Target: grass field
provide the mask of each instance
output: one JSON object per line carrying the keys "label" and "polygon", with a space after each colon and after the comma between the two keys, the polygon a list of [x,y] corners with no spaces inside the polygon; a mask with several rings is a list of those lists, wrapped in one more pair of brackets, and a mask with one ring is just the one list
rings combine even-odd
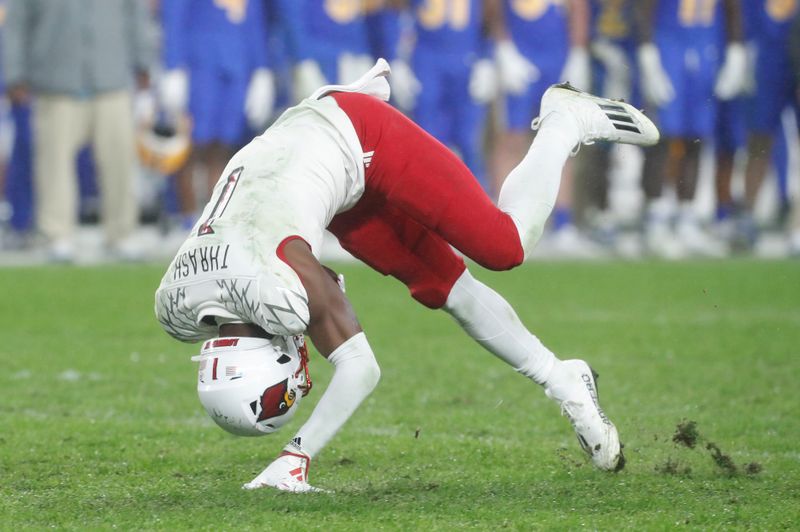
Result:
{"label": "grass field", "polygon": [[[526,323],[560,356],[585,356],[601,374],[599,385],[605,409],[621,430],[629,466],[618,475],[594,471],[584,458],[567,422],[539,389],[470,342],[446,315],[415,305],[399,284],[355,265],[343,265],[350,295],[382,367],[382,384],[312,465],[311,482],[335,493],[300,495],[239,489],[268,463],[305,418],[330,377],[330,367],[316,354],[311,358],[315,390],[287,430],[277,436],[254,439],[230,437],[208,420],[195,396],[195,347],[174,342],[161,331],[152,315],[152,295],[162,267],[0,269],[2,337],[0,353],[0,528],[245,529],[549,529],[796,528],[800,522],[800,273],[798,262],[686,262],[682,263],[535,263],[507,273],[475,272],[508,298]],[[678,423],[696,421],[701,440],[693,450],[671,441]],[[737,465],[736,473],[718,466],[705,446],[712,441]]]}

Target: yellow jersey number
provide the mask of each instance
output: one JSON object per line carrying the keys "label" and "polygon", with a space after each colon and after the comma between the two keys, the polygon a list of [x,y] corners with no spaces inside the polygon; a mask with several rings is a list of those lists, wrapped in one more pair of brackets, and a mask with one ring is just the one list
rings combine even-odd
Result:
{"label": "yellow jersey number", "polygon": [[551,6],[563,5],[566,0],[510,0],[511,10],[520,18],[524,20],[533,21],[539,19],[547,10]]}
{"label": "yellow jersey number", "polygon": [[679,7],[679,20],[682,26],[686,27],[711,26],[713,22],[716,8],[717,0],[681,0]]}
{"label": "yellow jersey number", "polygon": [[470,0],[426,0],[417,10],[417,18],[421,26],[427,30],[436,30],[446,25],[450,26],[453,30],[462,30],[468,26],[470,18]]}
{"label": "yellow jersey number", "polygon": [[606,0],[602,2],[601,11],[598,18],[597,25],[598,32],[603,36],[614,39],[618,39],[628,36],[630,32],[630,28],[628,23],[625,18],[624,11],[628,0]]}
{"label": "yellow jersey number", "polygon": [[324,10],[326,14],[330,19],[339,24],[346,24],[351,22],[363,14],[364,6],[362,0],[324,0]]}
{"label": "yellow jersey number", "polygon": [[766,0],[766,11],[769,17],[776,22],[784,22],[790,19],[795,14],[797,7],[797,0]]}
{"label": "yellow jersey number", "polygon": [[244,20],[247,8],[247,0],[214,0],[214,4],[225,12],[229,21],[235,24],[239,24]]}

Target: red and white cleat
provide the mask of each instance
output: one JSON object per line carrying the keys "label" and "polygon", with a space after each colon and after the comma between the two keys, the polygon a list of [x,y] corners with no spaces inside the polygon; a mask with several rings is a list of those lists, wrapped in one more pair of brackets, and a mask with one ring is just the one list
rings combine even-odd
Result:
{"label": "red and white cleat", "polygon": [[243,489],[251,490],[266,487],[270,487],[285,491],[297,493],[320,492],[327,492],[325,490],[311,486],[308,482],[308,471],[311,460],[309,456],[298,452],[283,451],[269,466],[250,482],[243,485]]}

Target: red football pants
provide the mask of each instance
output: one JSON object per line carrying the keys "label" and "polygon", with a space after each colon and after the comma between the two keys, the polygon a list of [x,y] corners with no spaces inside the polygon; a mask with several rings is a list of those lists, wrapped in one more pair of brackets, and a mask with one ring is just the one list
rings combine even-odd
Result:
{"label": "red football pants", "polygon": [[444,305],[452,287],[465,268],[462,259],[451,250],[451,245],[482,266],[494,270],[509,270],[523,261],[524,253],[516,226],[509,216],[495,207],[466,166],[447,148],[391,106],[373,97],[356,93],[335,93],[333,97],[352,122],[364,152],[374,152],[365,173],[365,192],[353,208],[335,216],[329,228],[347,251],[384,275],[391,275],[408,286],[413,297],[428,307],[438,308]]}

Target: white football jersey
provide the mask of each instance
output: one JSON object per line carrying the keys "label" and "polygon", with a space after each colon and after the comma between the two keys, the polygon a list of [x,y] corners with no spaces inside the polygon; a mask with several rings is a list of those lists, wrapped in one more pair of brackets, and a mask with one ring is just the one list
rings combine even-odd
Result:
{"label": "white football jersey", "polygon": [[324,87],[297,106],[289,109],[265,132],[234,155],[217,183],[200,219],[168,268],[156,293],[155,312],[159,321],[169,334],[182,341],[196,341],[218,336],[218,325],[233,322],[254,323],[273,335],[284,336],[302,334],[307,328],[309,317],[307,294],[297,274],[280,258],[281,244],[291,238],[301,238],[309,244],[315,256],[319,257],[324,232],[334,215],[353,206],[364,191],[364,164],[360,142],[348,117],[327,94],[332,91],[364,92],[388,100],[388,64],[381,59],[371,70],[351,85]]}
{"label": "white football jersey", "polygon": [[271,128],[248,144],[232,158],[215,187],[210,201],[165,274],[156,295],[156,314],[163,327],[173,336],[184,341],[196,341],[216,336],[219,324],[226,321],[254,323],[274,335],[295,335],[305,332],[309,318],[306,292],[297,275],[278,255],[279,246],[286,238],[301,237],[318,257],[324,230],[335,214],[352,206],[363,193],[364,173],[361,150],[352,126],[333,98],[327,97],[317,101],[308,100],[286,112]]}

